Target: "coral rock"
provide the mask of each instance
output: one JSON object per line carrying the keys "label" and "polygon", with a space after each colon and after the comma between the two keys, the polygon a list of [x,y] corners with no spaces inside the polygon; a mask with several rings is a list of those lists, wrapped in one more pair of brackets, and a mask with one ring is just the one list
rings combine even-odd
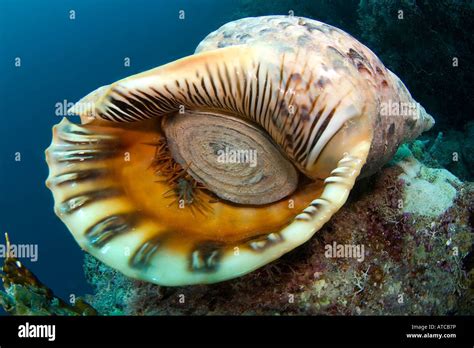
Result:
{"label": "coral rock", "polygon": [[[374,177],[360,180],[347,203],[307,244],[263,268],[241,278],[212,285],[177,287],[163,287],[130,279],[105,266],[91,256],[86,256],[86,269],[89,281],[96,287],[96,294],[88,299],[103,314],[159,315],[164,314],[222,315],[283,315],[302,314],[371,315],[375,314],[418,315],[473,314],[474,284],[473,258],[474,188],[473,183],[463,183],[442,171],[432,171],[416,161],[418,168],[410,178],[399,165],[388,167]],[[449,181],[456,197],[428,216],[419,214],[420,210],[405,211],[417,185],[408,185],[413,179],[426,181],[438,190]],[[336,253],[327,253],[335,243],[339,245],[363,246],[364,253],[358,257],[338,257]],[[429,181],[426,174],[440,176]]]}
{"label": "coral rock", "polygon": [[[80,298],[77,298],[74,304],[70,305],[54,295],[54,294],[49,288],[42,284],[38,278],[19,261],[14,256],[9,256],[5,258],[1,276],[5,290],[5,292],[0,291],[0,305],[9,313],[13,315],[63,315],[68,316],[89,315],[93,315],[97,314],[94,308]],[[9,249],[9,241],[7,236],[7,249]]]}

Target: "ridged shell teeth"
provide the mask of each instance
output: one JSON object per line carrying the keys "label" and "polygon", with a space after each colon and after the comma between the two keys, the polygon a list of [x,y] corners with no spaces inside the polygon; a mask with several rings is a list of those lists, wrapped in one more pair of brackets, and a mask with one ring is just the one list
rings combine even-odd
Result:
{"label": "ridged shell teeth", "polygon": [[[162,207],[149,211],[147,206],[137,203],[131,194],[135,189],[134,182],[142,183],[147,180],[151,181],[150,185],[156,185],[154,177],[149,178],[132,176],[133,180],[123,180],[122,175],[137,165],[144,166],[137,173],[144,175],[149,164],[133,161],[124,165],[121,149],[128,150],[122,137],[128,136],[128,130],[92,126],[76,126],[64,120],[54,130],[53,142],[46,152],[50,173],[47,184],[54,194],[56,213],[67,225],[82,248],[109,265],[118,269],[128,276],[164,285],[175,285],[217,282],[247,273],[273,260],[302,243],[313,235],[345,201],[363,162],[355,159],[365,156],[368,146],[356,146],[350,163],[352,170],[336,169],[340,179],[338,183],[327,181],[321,196],[304,207],[301,202],[310,202],[314,191],[309,189],[306,194],[299,193],[295,196],[301,211],[286,227],[242,239],[210,238],[217,232],[212,230],[201,234],[191,234],[192,226],[181,226],[185,231],[177,231],[175,225],[178,219],[166,220],[166,214],[173,211],[178,217],[181,212],[158,199]],[[280,220],[271,221],[274,215],[292,216],[285,201],[259,210],[222,205],[214,210],[229,212],[221,216],[208,216],[196,223],[198,227],[207,223],[207,219],[218,219],[221,233],[227,225],[230,231],[240,227],[227,220],[238,219],[243,222],[242,216],[249,218],[262,215],[258,225],[263,229],[271,223],[282,226]],[[141,133],[137,133],[140,143],[148,141]],[[146,197],[155,196],[145,189]],[[152,217],[153,213],[161,214],[160,218]],[[253,226],[255,232],[260,231]]]}

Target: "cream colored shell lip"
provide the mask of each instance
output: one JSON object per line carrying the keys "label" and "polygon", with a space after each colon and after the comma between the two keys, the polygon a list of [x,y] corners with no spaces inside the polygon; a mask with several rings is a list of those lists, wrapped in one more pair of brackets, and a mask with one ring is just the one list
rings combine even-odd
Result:
{"label": "cream colored shell lip", "polygon": [[[71,110],[81,116],[82,125],[74,124],[65,119],[53,128],[53,141],[45,153],[50,172],[46,183],[53,193],[56,213],[65,224],[81,247],[103,262],[128,276],[166,286],[213,283],[244,275],[278,258],[311,238],[345,202],[357,178],[366,164],[379,167],[402,142],[413,138],[432,125],[432,118],[423,109],[409,118],[397,115],[381,116],[380,105],[390,100],[397,102],[415,102],[398,78],[386,69],[370,50],[341,30],[310,19],[280,16],[271,16],[245,19],[227,24],[200,43],[196,54],[97,89],[78,102]],[[165,208],[161,201],[154,200],[159,206],[154,216],[150,206],[137,200],[134,189],[145,191],[143,181],[152,181],[142,166],[146,158],[122,166],[124,152],[130,145],[130,137],[151,139],[153,120],[178,111],[181,106],[195,112],[229,113],[246,121],[256,123],[263,128],[299,170],[314,180],[314,197],[304,202],[283,225],[270,231],[254,231],[246,237],[219,236],[219,220],[203,233],[193,237],[171,227],[179,222],[166,220]],[[235,219],[242,211],[242,221],[263,214],[262,210],[240,208],[234,215],[231,207],[223,207]],[[267,210],[284,214],[275,204],[268,206]],[[123,172],[141,173],[135,178],[130,174],[125,182]],[[231,224],[226,217],[218,215],[223,224]]]}
{"label": "cream colored shell lip", "polygon": [[[249,242],[247,247],[240,245],[229,245],[211,250],[198,248],[188,253],[177,253],[166,247],[166,239],[149,242],[142,237],[160,230],[159,223],[142,216],[138,221],[132,222],[141,213],[134,209],[134,204],[120,189],[120,185],[102,161],[112,153],[104,154],[95,147],[99,143],[105,147],[117,140],[111,136],[103,137],[63,119],[53,130],[55,134],[53,142],[46,152],[46,158],[51,171],[46,185],[53,191],[55,203],[55,212],[72,232],[77,242],[83,249],[107,264],[119,270],[128,276],[167,286],[190,284],[212,283],[243,275],[270,262],[308,240],[330,217],[345,201],[364,162],[361,158],[368,152],[370,141],[362,142],[343,158],[339,162],[334,174],[327,179],[323,194],[295,217],[294,221],[277,233],[272,233]],[[94,183],[95,189],[88,187],[88,178],[96,178],[101,175],[99,190]],[[239,253],[235,253],[235,247],[241,247]],[[146,262],[146,267],[142,267],[142,262]],[[72,144],[81,144],[79,148]]]}

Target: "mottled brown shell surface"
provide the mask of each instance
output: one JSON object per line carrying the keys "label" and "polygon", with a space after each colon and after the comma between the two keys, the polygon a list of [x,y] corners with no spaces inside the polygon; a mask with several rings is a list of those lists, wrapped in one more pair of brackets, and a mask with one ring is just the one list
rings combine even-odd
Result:
{"label": "mottled brown shell surface", "polygon": [[[279,51],[297,54],[302,50],[304,55],[319,55],[325,57],[322,69],[340,71],[348,75],[359,74],[364,77],[366,85],[359,88],[374,89],[377,100],[377,107],[375,112],[371,114],[373,133],[372,145],[367,162],[362,171],[363,176],[372,174],[384,164],[390,160],[400,144],[415,139],[420,134],[433,126],[434,120],[423,107],[414,101],[409,92],[401,80],[383,65],[379,58],[369,49],[347,33],[335,27],[312,19],[290,16],[265,16],[267,17],[246,18],[228,23],[208,35],[196,48],[196,53],[237,45],[275,45]],[[383,103],[387,105],[396,104],[416,104],[416,112],[410,115],[382,115],[380,111]],[[332,81],[327,78],[311,77],[311,82],[323,87]],[[301,77],[305,68],[301,66],[294,72]]]}

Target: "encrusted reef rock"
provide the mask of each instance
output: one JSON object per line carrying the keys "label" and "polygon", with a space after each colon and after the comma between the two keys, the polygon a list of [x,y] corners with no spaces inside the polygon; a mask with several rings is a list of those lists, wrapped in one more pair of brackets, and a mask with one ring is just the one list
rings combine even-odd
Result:
{"label": "encrusted reef rock", "polygon": [[[58,315],[67,316],[90,315],[96,315],[97,313],[94,308],[80,298],[77,298],[74,305],[68,304],[59,298],[47,287],[29,270],[19,261],[14,256],[10,256],[5,259],[1,275],[5,292],[0,291],[0,305],[9,313],[13,315]],[[10,250],[8,237],[7,236],[7,245]]]}
{"label": "encrusted reef rock", "polygon": [[445,169],[441,168],[430,168],[423,165],[416,159],[406,147],[402,147],[399,152],[407,151],[407,156],[397,163],[403,169],[403,173],[399,177],[409,188],[404,190],[403,201],[403,211],[426,217],[435,218],[451,207],[457,194],[457,187],[461,186],[461,181],[455,176]]}
{"label": "encrusted reef rock", "polygon": [[358,182],[347,204],[306,244],[267,266],[244,277],[217,284],[171,288],[163,287],[129,279],[99,262],[91,256],[86,256],[86,272],[88,279],[96,288],[96,294],[87,298],[101,314],[161,315],[166,314],[218,315],[222,314],[241,315],[269,314],[274,315],[315,314],[346,315],[417,315],[474,314],[474,257],[472,252],[474,237],[474,184],[461,181],[445,169],[432,169],[415,159],[409,148],[405,146],[398,153],[397,164],[387,167],[377,175]]}

